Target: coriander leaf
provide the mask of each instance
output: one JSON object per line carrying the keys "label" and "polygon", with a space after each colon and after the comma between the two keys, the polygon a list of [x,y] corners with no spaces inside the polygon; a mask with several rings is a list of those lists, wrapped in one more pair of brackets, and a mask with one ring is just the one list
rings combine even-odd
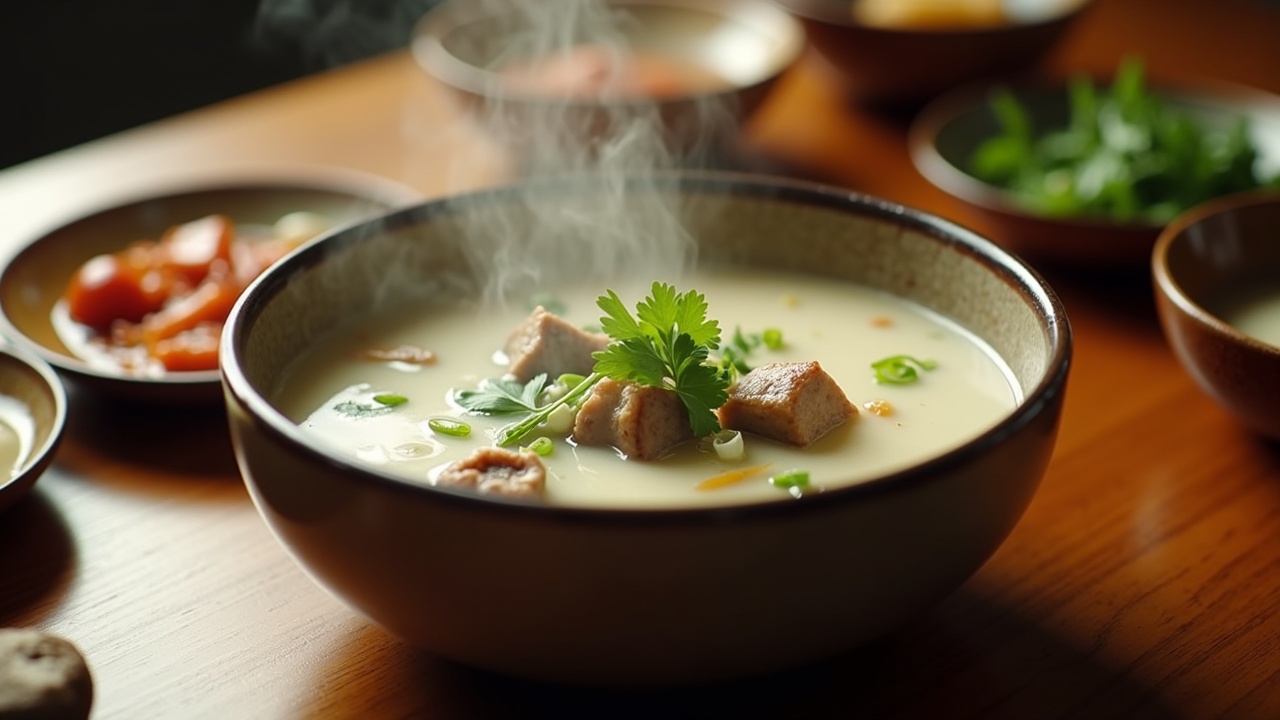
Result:
{"label": "coriander leaf", "polygon": [[456,393],[455,398],[462,407],[473,413],[495,415],[537,411],[539,398],[547,382],[547,374],[539,374],[525,384],[510,379],[494,378],[483,380],[476,390],[466,390]]}

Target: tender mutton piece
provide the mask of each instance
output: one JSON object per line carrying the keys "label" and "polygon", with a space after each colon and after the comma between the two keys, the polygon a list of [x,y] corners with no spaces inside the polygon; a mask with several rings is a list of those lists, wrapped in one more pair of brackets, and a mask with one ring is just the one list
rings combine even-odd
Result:
{"label": "tender mutton piece", "polygon": [[677,445],[694,437],[685,406],[676,393],[671,390],[604,378],[597,383],[583,402],[575,419],[572,438],[580,444],[611,446],[628,459],[655,460],[667,455]]}
{"label": "tender mutton piece", "polygon": [[436,479],[436,486],[471,490],[482,495],[493,495],[529,499],[540,498],[545,490],[546,470],[538,456],[532,451],[485,447],[447,466]]}
{"label": "tender mutton piece", "polygon": [[857,414],[857,409],[847,398],[834,379],[814,361],[790,363],[772,363],[761,365],[745,375],[730,390],[728,399],[718,410],[718,416],[722,427],[767,438],[794,446],[805,447]]}
{"label": "tender mutton piece", "polygon": [[553,379],[564,373],[589,374],[596,363],[591,353],[605,349],[609,341],[608,335],[587,332],[538,305],[526,319],[513,329],[506,342],[504,349],[510,363],[508,372],[521,382],[526,382],[543,372]]}

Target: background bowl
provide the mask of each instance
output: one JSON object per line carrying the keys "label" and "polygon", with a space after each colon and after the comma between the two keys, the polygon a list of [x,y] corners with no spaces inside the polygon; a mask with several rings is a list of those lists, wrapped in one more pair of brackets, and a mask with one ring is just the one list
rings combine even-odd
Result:
{"label": "background bowl", "polygon": [[[420,205],[334,234],[295,253],[260,278],[242,297],[223,337],[222,361],[233,442],[245,483],[268,526],[312,577],[355,609],[409,642],[462,663],[510,674],[560,682],[622,684],[699,682],[764,672],[825,658],[889,632],[952,592],[997,549],[1032,498],[1054,446],[1071,352],[1068,321],[1056,296],[1034,273],[992,244],[953,224],[896,205],[831,189],[757,177],[705,174],[629,183],[607,223],[644,223],[653,215],[653,201],[676,202],[704,263],[773,267],[860,282],[909,298],[951,318],[991,344],[1011,365],[1026,399],[996,426],[940,457],[866,483],[790,501],[684,509],[590,509],[503,502],[411,482],[341,455],[295,425],[269,401],[292,358],[354,309],[435,287],[439,297],[476,281],[463,249],[494,228],[534,228],[541,212],[575,198],[575,207],[590,207],[615,189],[592,178],[501,188]],[[381,277],[392,260],[408,271],[377,285],[348,278]]]}
{"label": "background bowl", "polygon": [[[1115,222],[1102,219],[1045,216],[1019,206],[1008,191],[973,176],[968,168],[977,146],[1003,132],[989,104],[994,84],[979,84],[957,90],[931,102],[916,117],[909,131],[910,152],[916,168],[926,179],[956,200],[966,215],[972,215],[994,240],[1030,260],[1079,270],[1134,271],[1146,273],[1154,242],[1164,225],[1144,222]],[[1280,172],[1280,98],[1244,87],[1221,83],[1183,81],[1177,86],[1154,83],[1151,88],[1165,99],[1167,108],[1195,119],[1205,127],[1225,127],[1242,116],[1250,122],[1251,137],[1270,173]],[[1066,84],[1006,85],[1027,111],[1035,134],[1066,127],[1070,111]]]}
{"label": "background bowl", "polygon": [[803,23],[808,41],[858,100],[867,104],[914,107],[947,90],[985,78],[1011,76],[1029,71],[1051,52],[1089,5],[1089,0],[1055,0],[1048,2],[1031,18],[990,26],[935,26],[899,27],[867,24],[856,20],[851,0],[775,0]]}
{"label": "background bowl", "polygon": [[[492,138],[511,150],[523,165],[563,164],[602,141],[617,146],[636,137],[661,139],[665,151],[681,162],[714,158],[733,151],[740,125],[760,105],[783,72],[793,65],[806,46],[800,24],[766,0],[609,0],[594,11],[576,3],[471,2],[467,0],[448,0],[429,11],[418,24],[411,47],[416,60],[427,73],[447,87]],[[582,90],[581,74],[553,71],[584,66],[584,56],[575,54],[571,62],[542,65],[556,80],[511,82],[510,70],[531,61],[604,46],[627,58],[640,58],[637,67],[650,69],[646,90],[610,94]]]}
{"label": "background bowl", "polygon": [[48,468],[60,443],[66,419],[66,398],[64,390],[53,369],[41,359],[22,349],[0,344],[0,420],[6,427],[0,430],[4,437],[0,447],[4,460],[4,467],[0,467],[0,513],[11,506],[32,487],[39,476]]}
{"label": "background bowl", "polygon": [[314,211],[341,225],[419,200],[421,195],[401,185],[372,176],[343,173],[332,175],[318,173],[301,178],[282,179],[270,177],[223,181],[180,189],[171,188],[154,195],[131,199],[75,219],[41,234],[10,255],[0,272],[0,334],[42,358],[74,384],[126,398],[148,402],[215,403],[222,398],[217,370],[166,373],[158,377],[130,376],[113,367],[92,364],[77,356],[60,337],[53,321],[54,309],[78,267],[94,256],[119,250],[139,239],[158,239],[165,228],[213,213],[227,214],[237,223],[272,223],[290,211]]}
{"label": "background bowl", "polygon": [[1176,357],[1202,390],[1254,432],[1280,441],[1280,330],[1265,340],[1236,327],[1242,301],[1273,296],[1276,318],[1280,313],[1280,190],[1272,192],[1248,193],[1223,198],[1198,207],[1175,220],[1160,234],[1151,258],[1157,310],[1166,338]]}

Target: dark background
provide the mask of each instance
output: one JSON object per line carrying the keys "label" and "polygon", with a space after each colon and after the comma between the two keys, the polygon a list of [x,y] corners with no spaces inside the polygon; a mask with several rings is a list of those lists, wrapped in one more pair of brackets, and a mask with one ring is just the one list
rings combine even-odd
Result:
{"label": "dark background", "polygon": [[434,0],[0,0],[0,169],[170,115],[406,45],[413,23]]}

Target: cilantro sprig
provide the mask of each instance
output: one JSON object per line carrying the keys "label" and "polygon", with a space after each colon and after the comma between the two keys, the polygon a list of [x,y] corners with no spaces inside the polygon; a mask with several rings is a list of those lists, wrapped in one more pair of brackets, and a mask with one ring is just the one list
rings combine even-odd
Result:
{"label": "cilantro sprig", "polygon": [[708,362],[709,353],[720,346],[720,329],[717,321],[706,319],[707,304],[703,295],[695,291],[680,293],[671,285],[655,282],[648,297],[638,303],[634,317],[612,289],[597,299],[597,305],[605,314],[600,320],[602,331],[612,339],[606,348],[593,354],[596,362],[592,373],[558,400],[544,406],[499,434],[498,445],[507,447],[517,442],[545,421],[557,408],[575,403],[598,382],[606,377],[671,390],[679,396],[686,408],[692,429],[697,436],[705,436],[721,429],[714,410],[726,401],[729,381],[714,364]]}
{"label": "cilantro sprig", "polygon": [[493,415],[537,411],[541,395],[547,383],[547,375],[543,373],[536,376],[524,384],[512,379],[494,378],[484,380],[476,390],[464,390],[457,393],[455,397],[456,401],[470,412]]}

